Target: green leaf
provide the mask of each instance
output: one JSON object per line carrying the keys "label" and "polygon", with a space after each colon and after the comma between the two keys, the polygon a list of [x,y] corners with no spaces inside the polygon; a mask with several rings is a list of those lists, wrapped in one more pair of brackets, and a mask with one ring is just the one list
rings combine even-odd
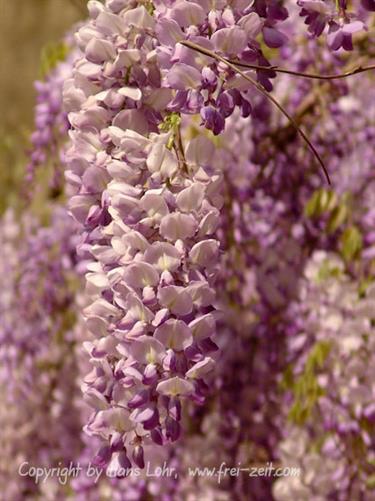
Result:
{"label": "green leaf", "polygon": [[373,474],[369,476],[366,481],[366,487],[370,490],[374,490],[375,488],[375,474]]}
{"label": "green leaf", "polygon": [[144,4],[145,8],[150,15],[153,15],[155,8],[152,1],[150,0],[146,0]]}
{"label": "green leaf", "polygon": [[331,190],[327,190],[322,188],[313,193],[310,199],[307,203],[305,207],[305,215],[312,218],[321,216],[324,213],[332,211],[336,207],[337,203],[337,196],[335,192]]}
{"label": "green leaf", "polygon": [[288,416],[291,421],[298,425],[303,425],[306,421],[309,415],[309,409],[308,409],[301,404],[302,403],[298,401],[296,402],[295,402],[291,408]]}
{"label": "green leaf", "polygon": [[304,211],[306,216],[311,218],[316,216],[318,212],[319,202],[319,191],[315,191],[307,203]]}
{"label": "green leaf", "polygon": [[70,50],[68,46],[63,42],[56,43],[50,43],[45,46],[42,50],[41,56],[40,71],[42,78],[44,78],[56,67],[58,63],[65,60]]}
{"label": "green leaf", "polygon": [[358,294],[360,298],[362,298],[366,297],[367,291],[369,287],[373,282],[373,281],[371,278],[367,277],[365,278],[363,278],[359,283],[358,290]]}
{"label": "green leaf", "polygon": [[288,416],[291,421],[298,425],[303,425],[309,417],[314,407],[318,400],[324,393],[324,389],[319,386],[317,378],[318,371],[323,368],[324,363],[327,358],[331,348],[330,343],[326,341],[318,341],[311,349],[306,361],[305,366],[303,371],[294,382],[290,383],[290,379],[293,379],[292,368],[287,368],[288,372],[284,373],[284,382],[288,377],[294,397],[294,402],[291,408]]}
{"label": "green leaf", "polygon": [[341,237],[341,252],[344,259],[349,262],[355,259],[359,256],[363,246],[363,239],[362,235],[360,231],[356,226],[352,225],[345,229]]}
{"label": "green leaf", "polygon": [[349,214],[348,208],[345,204],[341,203],[341,204],[335,207],[332,212],[327,225],[327,229],[328,233],[333,233],[341,226],[345,223],[348,217],[348,212]]}
{"label": "green leaf", "polygon": [[281,379],[280,386],[282,390],[290,390],[293,388],[294,380],[293,369],[292,365],[288,365],[283,374],[282,381]]}
{"label": "green leaf", "polygon": [[319,267],[317,279],[318,282],[323,282],[331,278],[338,278],[342,275],[342,271],[338,266],[334,266],[330,260],[329,259],[325,259],[322,263],[320,267]]}
{"label": "green leaf", "polygon": [[320,341],[315,344],[310,353],[307,361],[307,365],[311,364],[313,369],[322,368],[324,363],[327,358],[331,348],[331,344],[327,341]]}
{"label": "green leaf", "polygon": [[326,212],[331,212],[336,207],[338,202],[336,193],[334,191],[330,190],[331,191],[327,191],[327,197],[325,201],[324,208],[323,210]]}

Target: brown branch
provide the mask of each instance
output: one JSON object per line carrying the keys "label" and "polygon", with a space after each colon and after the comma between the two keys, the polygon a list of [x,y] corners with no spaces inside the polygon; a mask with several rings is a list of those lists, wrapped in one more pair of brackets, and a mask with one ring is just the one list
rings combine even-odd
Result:
{"label": "brown branch", "polygon": [[287,69],[276,66],[263,66],[252,64],[244,63],[240,61],[234,60],[227,60],[231,63],[237,66],[243,67],[256,70],[269,70],[281,73],[297,76],[310,79],[327,80],[341,79],[365,72],[375,70],[375,65],[363,67],[360,66],[350,71],[343,73],[328,75],[323,75],[312,73],[305,73]]}

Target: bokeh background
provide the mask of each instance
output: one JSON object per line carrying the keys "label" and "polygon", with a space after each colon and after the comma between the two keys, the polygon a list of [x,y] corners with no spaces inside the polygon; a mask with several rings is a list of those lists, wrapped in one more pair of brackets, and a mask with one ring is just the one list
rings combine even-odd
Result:
{"label": "bokeh background", "polygon": [[85,17],[87,0],[0,0],[0,111],[0,214],[9,201],[9,197],[14,196],[13,186],[18,182],[25,163],[25,152],[28,146],[28,138],[33,124],[33,110],[35,95],[33,82],[42,76],[42,64],[43,56],[50,46],[59,42],[67,31],[71,29],[73,25]]}

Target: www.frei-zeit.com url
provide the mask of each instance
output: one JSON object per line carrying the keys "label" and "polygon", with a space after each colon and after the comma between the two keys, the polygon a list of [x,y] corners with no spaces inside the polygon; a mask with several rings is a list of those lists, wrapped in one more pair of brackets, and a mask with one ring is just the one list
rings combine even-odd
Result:
{"label": "www.frei-zeit.com url", "polygon": [[209,468],[207,467],[189,467],[188,472],[189,476],[198,477],[216,477],[219,484],[226,477],[239,477],[242,473],[250,477],[287,477],[292,476],[297,478],[300,474],[300,467],[275,467],[272,462],[267,462],[265,466],[256,466],[242,467],[240,463],[235,467],[229,466],[224,462],[218,467]]}
{"label": "www.frei-zeit.com url", "polygon": [[[95,466],[90,463],[83,466],[78,463],[72,463],[68,466],[61,466],[60,462],[58,467],[44,467],[31,465],[28,461],[24,461],[19,467],[18,472],[20,476],[27,476],[33,478],[35,483],[46,483],[49,479],[56,478],[61,484],[65,485],[70,477],[76,478],[82,474],[90,478],[96,483],[104,476],[111,478],[120,476],[135,477],[151,477],[158,478],[163,477],[178,478],[179,474],[178,470],[164,462],[162,466],[156,467],[147,462],[143,470],[137,467],[124,469],[124,468],[113,470],[109,468],[105,469]],[[215,479],[219,485],[226,477],[238,477],[245,474],[249,477],[299,477],[301,468],[292,466],[280,467],[274,466],[272,462],[268,462],[263,466],[252,466],[244,467],[239,462],[237,466],[229,466],[223,461],[219,467],[188,467],[187,474],[192,477],[209,477]]]}

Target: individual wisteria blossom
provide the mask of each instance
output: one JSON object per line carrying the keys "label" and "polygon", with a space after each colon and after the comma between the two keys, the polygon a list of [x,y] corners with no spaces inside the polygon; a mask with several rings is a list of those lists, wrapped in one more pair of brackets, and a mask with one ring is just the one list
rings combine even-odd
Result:
{"label": "individual wisteria blossom", "polygon": [[67,178],[77,191],[69,203],[72,214],[83,226],[85,233],[79,248],[82,255],[91,255],[92,262],[88,265],[87,290],[92,300],[84,312],[93,340],[85,344],[94,370],[85,378],[83,389],[85,398],[95,409],[86,428],[87,433],[105,440],[95,459],[98,465],[115,464],[124,467],[132,461],[142,469],[145,463],[144,447],[177,440],[180,434],[181,399],[188,398],[202,405],[207,391],[205,376],[213,370],[216,345],[211,339],[215,331],[215,293],[213,287],[219,261],[219,243],[214,237],[222,204],[220,189],[222,177],[211,162],[210,151],[193,139],[183,144],[179,130],[179,115],[165,113],[165,106],[171,96],[171,91],[160,87],[161,74],[153,53],[153,39],[149,34],[156,23],[144,7],[131,4],[117,16],[115,4],[109,2],[107,7],[90,1],[89,8],[92,20],[77,33],[78,44],[85,56],[76,63],[73,77],[65,87],[65,101],[71,125],[71,147],[67,154],[70,168]]}
{"label": "individual wisteria blossom", "polygon": [[[347,0],[330,1],[316,0],[298,0],[297,3],[301,8],[300,15],[305,18],[305,24],[308,25],[308,30],[313,36],[318,37],[323,33],[328,25],[327,43],[332,50],[337,50],[341,48],[348,51],[353,50],[353,45],[352,38],[354,34],[366,30],[364,11],[370,11],[374,10],[374,5],[372,1],[354,2],[347,2]],[[348,10],[354,6],[354,11]]]}

